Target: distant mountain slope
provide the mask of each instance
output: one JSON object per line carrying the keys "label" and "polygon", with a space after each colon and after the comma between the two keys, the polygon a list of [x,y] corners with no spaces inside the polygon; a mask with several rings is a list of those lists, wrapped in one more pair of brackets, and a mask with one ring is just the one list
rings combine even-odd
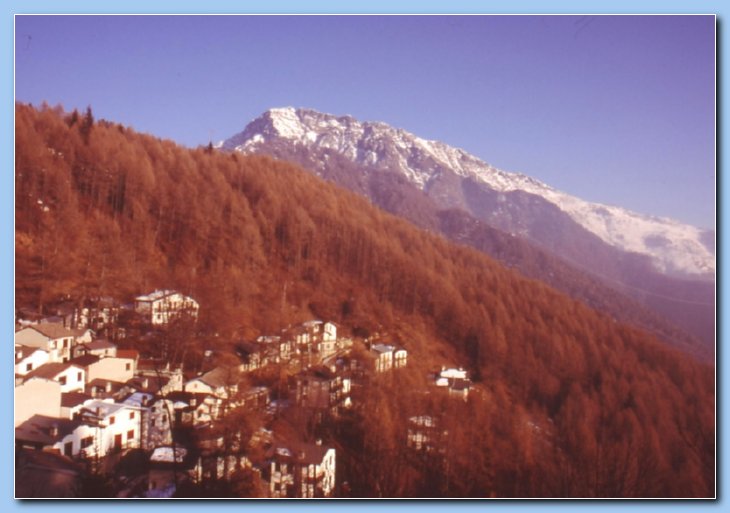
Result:
{"label": "distant mountain slope", "polygon": [[[505,231],[522,235],[544,243],[550,239],[549,229],[573,223],[594,235],[607,244],[620,250],[648,256],[655,269],[665,274],[711,278],[715,268],[714,247],[706,243],[711,233],[670,219],[647,216],[616,207],[588,202],[554,189],[526,175],[499,170],[460,149],[454,148],[440,142],[425,140],[405,131],[377,122],[361,122],[349,116],[338,117],[305,109],[281,108],[269,110],[252,122],[240,133],[222,142],[222,149],[254,153],[267,144],[278,140],[312,149],[331,149],[359,166],[374,169],[395,171],[433,198],[441,208],[461,208]],[[557,208],[555,222],[545,225],[536,224],[535,219],[552,204]],[[515,200],[515,192],[522,192],[522,206]],[[529,204],[531,210],[525,211],[525,204]]]}
{"label": "distant mountain slope", "polygon": [[[714,269],[714,252],[706,248],[709,234],[671,221],[651,218],[619,209],[590,204],[557,192],[527,177],[496,170],[463,152],[435,142],[425,142],[412,135],[380,123],[360,123],[349,117],[337,118],[308,110],[272,109],[249,124],[244,131],[220,144],[226,150],[261,153],[295,162],[323,177],[369,198],[374,204],[426,228],[443,233],[451,239],[474,246],[519,269],[527,275],[544,281],[621,319],[650,329],[675,345],[712,359],[714,354],[714,282],[705,279],[712,274],[693,274],[695,280],[658,272],[656,259],[650,255],[626,251],[607,242],[575,221],[562,207],[571,204],[574,213],[579,206],[587,212],[608,212],[613,226],[633,222],[639,223],[632,233],[646,229],[665,230],[664,234],[700,240],[700,249],[692,242],[690,254],[704,262],[705,267]],[[548,267],[536,268],[527,263],[536,259],[528,253],[542,248],[564,260],[561,269],[574,268],[585,286],[578,288],[569,273]],[[531,241],[537,248],[524,245],[509,255],[492,243],[498,239],[504,242],[509,235],[518,235]],[[634,302],[615,302],[616,294],[610,288],[631,296],[656,314]],[[672,323],[702,340],[701,344],[691,341],[672,327]],[[498,228],[501,235],[489,235],[490,245],[483,242],[488,226]],[[444,212],[466,212],[469,217],[446,215],[451,221],[444,224]],[[477,221],[482,221],[476,239],[470,227]],[[446,167],[445,163],[456,166],[458,173]],[[586,272],[594,276],[588,285]],[[668,259],[656,246],[652,249]],[[471,237],[462,236],[463,231],[471,232]],[[555,263],[554,258],[539,257]],[[611,300],[597,302],[603,296]]]}

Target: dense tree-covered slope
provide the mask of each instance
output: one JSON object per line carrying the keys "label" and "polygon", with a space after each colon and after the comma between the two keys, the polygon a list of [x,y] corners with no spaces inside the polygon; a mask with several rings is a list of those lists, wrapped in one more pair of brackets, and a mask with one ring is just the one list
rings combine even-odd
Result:
{"label": "dense tree-covered slope", "polygon": [[[64,294],[77,301],[100,294],[126,299],[156,287],[177,288],[201,302],[201,333],[216,333],[223,344],[236,331],[259,333],[314,316],[335,320],[346,331],[362,334],[378,331],[392,334],[409,349],[415,370],[448,362],[467,366],[483,391],[459,415],[453,462],[461,471],[444,494],[526,496],[710,496],[714,494],[714,370],[670,349],[645,332],[621,324],[539,282],[525,278],[474,249],[459,246],[373,207],[367,200],[317,178],[292,165],[265,158],[186,149],[108,122],[94,122],[93,117],[16,105],[16,302],[41,308]],[[410,388],[404,384],[383,397],[369,398],[380,413],[395,418],[407,409]],[[370,476],[387,476],[398,455],[385,445]],[[354,427],[352,437],[374,432],[387,436],[393,424],[373,418],[368,432]],[[393,493],[413,492],[404,485]]]}

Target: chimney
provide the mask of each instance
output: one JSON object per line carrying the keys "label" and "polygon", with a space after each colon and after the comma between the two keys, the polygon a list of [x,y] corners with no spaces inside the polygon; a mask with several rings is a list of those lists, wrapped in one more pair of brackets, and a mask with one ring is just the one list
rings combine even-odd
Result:
{"label": "chimney", "polygon": [[59,428],[57,423],[55,423],[51,425],[50,430],[50,436],[54,438],[58,436],[59,432]]}
{"label": "chimney", "polygon": [[110,393],[112,388],[112,385],[110,381],[107,381],[105,387],[105,391],[108,393]]}

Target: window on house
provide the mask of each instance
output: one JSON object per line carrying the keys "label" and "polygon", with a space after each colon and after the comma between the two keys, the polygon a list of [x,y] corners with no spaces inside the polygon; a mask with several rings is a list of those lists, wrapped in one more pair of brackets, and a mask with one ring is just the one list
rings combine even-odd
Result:
{"label": "window on house", "polygon": [[109,424],[111,425],[115,423],[115,417],[113,416],[112,415],[109,419]]}
{"label": "window on house", "polygon": [[67,381],[67,380],[66,376],[60,376],[58,380],[61,385],[66,385]]}
{"label": "window on house", "polygon": [[134,439],[135,430],[129,430],[127,433],[127,440],[129,441]]}
{"label": "window on house", "polygon": [[81,440],[81,448],[86,448],[92,445],[93,443],[93,436],[87,436]]}
{"label": "window on house", "polygon": [[77,375],[77,381],[83,381],[82,372],[78,372]]}
{"label": "window on house", "polygon": [[131,363],[126,363],[125,368],[126,372],[127,371],[131,370]]}
{"label": "window on house", "polygon": [[28,363],[27,365],[26,363],[26,372],[30,372],[32,369],[32,363]]}
{"label": "window on house", "polygon": [[135,412],[131,411],[133,412],[130,412],[129,417],[130,419],[134,419],[135,417]]}

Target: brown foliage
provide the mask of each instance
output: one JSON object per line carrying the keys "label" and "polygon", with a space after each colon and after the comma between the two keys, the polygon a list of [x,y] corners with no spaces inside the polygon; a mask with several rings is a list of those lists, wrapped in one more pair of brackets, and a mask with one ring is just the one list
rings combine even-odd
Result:
{"label": "brown foliage", "polygon": [[[710,496],[714,494],[714,387],[711,369],[666,348],[649,335],[624,326],[541,283],[525,279],[474,250],[455,245],[373,208],[366,200],[321,181],[290,164],[261,157],[246,157],[185,148],[100,120],[87,135],[80,132],[80,122],[69,123],[58,109],[37,109],[16,105],[16,297],[19,304],[43,306],[63,293],[79,300],[95,295],[111,295],[125,300],[156,287],[175,288],[201,301],[200,330],[209,336],[230,334],[240,327],[265,333],[314,315],[333,320],[356,332],[390,331],[409,334],[404,343],[420,364],[437,365],[446,359],[462,361],[482,384],[485,399],[453,414],[466,420],[455,431],[448,475],[453,476],[443,494],[517,496]],[[371,399],[388,422],[375,423],[387,440],[374,441],[361,432],[361,452],[381,455],[369,494],[415,494],[411,481],[391,483],[402,466],[401,448],[393,438],[404,431],[401,388],[392,395]],[[483,476],[464,483],[465,474]]]}

